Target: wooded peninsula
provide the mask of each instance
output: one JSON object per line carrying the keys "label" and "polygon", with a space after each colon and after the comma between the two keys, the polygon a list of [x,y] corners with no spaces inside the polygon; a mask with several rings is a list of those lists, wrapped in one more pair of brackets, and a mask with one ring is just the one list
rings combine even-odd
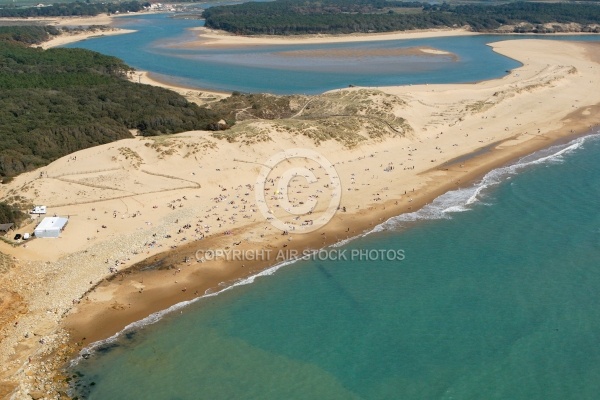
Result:
{"label": "wooded peninsula", "polygon": [[11,5],[0,6],[0,17],[17,17],[21,18],[34,17],[74,16],[94,16],[102,13],[113,14],[117,13],[136,12],[141,10],[146,6],[150,6],[147,2],[143,4],[140,2],[133,0],[132,1],[100,3],[95,3],[78,1],[67,3],[56,3],[51,5],[40,7],[15,7]]}
{"label": "wooded peninsula", "polygon": [[189,102],[180,95],[167,89],[130,82],[125,78],[134,70],[117,58],[82,49],[55,48],[46,50],[27,46],[46,39],[53,32],[54,28],[34,26],[20,27],[0,27],[0,150],[0,178],[9,177],[45,165],[58,158],[81,149],[132,136],[132,129],[142,135],[166,134],[201,129],[214,129],[221,118],[212,111]]}
{"label": "wooded peninsula", "polygon": [[[273,2],[254,2],[225,6],[216,6],[205,10],[203,15],[206,20],[206,27],[243,35],[281,35],[366,33],[400,31],[420,29],[469,27],[472,31],[483,32],[493,32],[504,26],[504,32],[526,33],[548,33],[565,31],[600,32],[600,6],[596,3],[546,3],[518,2],[499,5],[473,4],[465,5],[433,4],[414,2],[375,0],[278,0]],[[564,24],[578,23],[580,27],[565,27]]]}

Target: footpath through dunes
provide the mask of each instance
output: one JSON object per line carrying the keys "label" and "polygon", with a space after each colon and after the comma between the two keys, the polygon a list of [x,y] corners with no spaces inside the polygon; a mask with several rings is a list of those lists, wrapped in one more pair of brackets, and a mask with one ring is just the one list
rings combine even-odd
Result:
{"label": "footpath through dunes", "polygon": [[[71,217],[60,239],[36,239],[14,247],[0,241],[0,251],[13,257],[14,265],[0,275],[1,286],[11,293],[17,293],[28,312],[6,322],[1,331],[0,360],[2,382],[17,386],[18,397],[39,389],[53,393],[65,389],[52,383],[53,373],[73,354],[68,352],[114,334],[129,323],[252,274],[279,261],[273,259],[279,250],[318,248],[360,234],[389,217],[415,210],[444,192],[466,184],[499,165],[584,131],[600,122],[599,64],[589,56],[598,50],[598,45],[537,40],[520,40],[493,44],[496,50],[525,64],[504,78],[473,84],[449,85],[425,85],[389,88],[349,88],[314,97],[295,97],[296,102],[276,119],[266,119],[268,111],[241,107],[235,112],[248,117],[230,130],[213,133],[200,131],[152,138],[136,137],[84,150],[62,158],[41,169],[18,176],[12,183],[0,187],[1,199],[21,196],[24,202],[48,205],[51,214]],[[254,189],[257,176],[266,160],[285,149],[302,148],[317,151],[334,165],[342,186],[341,209],[330,223],[314,233],[281,235],[259,211]],[[291,200],[297,204],[318,197],[317,211],[323,211],[328,193],[325,175],[307,160],[305,167],[314,169],[319,181],[312,185],[301,179],[291,181]],[[197,262],[196,251],[209,249],[272,250],[271,258],[252,261],[238,260]],[[137,263],[136,273],[126,270]]]}

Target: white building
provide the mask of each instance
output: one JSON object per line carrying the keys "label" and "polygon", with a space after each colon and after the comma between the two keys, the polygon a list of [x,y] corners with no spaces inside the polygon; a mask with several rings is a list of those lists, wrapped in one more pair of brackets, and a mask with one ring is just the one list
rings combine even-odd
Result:
{"label": "white building", "polygon": [[34,231],[35,237],[40,238],[58,238],[60,234],[67,224],[68,222],[68,218],[60,217],[45,217],[35,229]]}

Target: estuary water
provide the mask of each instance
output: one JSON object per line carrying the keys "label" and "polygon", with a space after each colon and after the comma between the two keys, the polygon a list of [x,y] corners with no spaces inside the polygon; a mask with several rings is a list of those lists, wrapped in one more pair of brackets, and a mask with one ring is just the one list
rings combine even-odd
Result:
{"label": "estuary water", "polygon": [[[501,77],[511,69],[521,66],[518,62],[493,52],[488,43],[532,36],[509,36],[489,35],[331,44],[275,46],[253,46],[249,48],[174,48],[173,45],[183,45],[197,38],[197,34],[187,29],[204,25],[202,20],[173,19],[168,13],[118,18],[117,23],[120,28],[136,30],[135,33],[89,39],[64,46],[85,48],[121,58],[128,64],[138,69],[149,71],[163,80],[174,84],[215,90],[283,94],[314,94],[351,85],[371,87],[412,84],[472,82]],[[399,50],[423,46],[443,50],[453,55],[412,55],[398,54]],[[598,40],[598,36],[543,36],[549,40]]]}
{"label": "estuary water", "polygon": [[[480,399],[543,400],[597,399],[600,387],[600,185],[600,133],[591,131],[588,136],[531,155],[511,165],[493,171],[470,188],[449,192],[419,212],[390,219],[365,236],[335,248],[339,250],[401,250],[403,257],[375,257],[368,260],[307,260],[272,269],[215,296],[207,296],[174,312],[153,316],[154,324],[140,323],[100,346],[70,369],[76,394],[85,399]],[[169,49],[164,44],[198,21],[171,20],[157,15],[124,19],[124,26],[140,28],[140,33],[90,40],[76,45],[119,56],[131,65],[217,89],[283,93],[316,92],[353,83],[360,85],[471,81],[500,76],[518,64],[493,53],[484,43],[498,39],[483,36],[369,44],[364,46],[430,46],[458,54],[459,60],[442,60],[423,73],[420,67],[399,67],[400,73],[361,73],[327,72],[324,65],[289,68],[268,60],[278,58],[272,48],[264,49],[265,66],[250,65],[257,61],[234,61],[244,53],[227,54]],[[305,77],[303,82],[285,76]]]}
{"label": "estuary water", "polygon": [[[188,31],[189,28],[203,26],[203,21],[170,18],[169,13],[118,18],[118,27],[137,30],[135,33],[91,39],[71,44],[66,47],[81,47],[116,56],[135,68],[149,71],[172,83],[188,86],[219,90],[247,92],[266,92],[280,94],[302,93],[313,94],[350,85],[369,86],[384,86],[404,84],[466,82],[493,78],[505,75],[506,71],[519,66],[518,62],[494,53],[487,43],[501,39],[500,37],[478,36],[334,44],[282,46],[253,46],[249,48],[208,49],[204,48],[184,49],[171,46],[184,44],[196,38],[196,33]],[[418,46],[427,46],[453,53],[458,57],[436,56],[394,55],[393,51]],[[345,50],[358,54],[366,50],[372,51],[363,56],[332,57],[331,53]],[[320,52],[322,56],[289,56],[290,51],[301,52],[310,50]],[[381,50],[374,55],[372,50]]]}

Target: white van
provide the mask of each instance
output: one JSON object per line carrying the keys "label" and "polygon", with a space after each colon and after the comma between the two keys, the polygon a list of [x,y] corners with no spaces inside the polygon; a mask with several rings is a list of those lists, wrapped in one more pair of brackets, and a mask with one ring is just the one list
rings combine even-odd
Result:
{"label": "white van", "polygon": [[47,207],[42,205],[43,206],[36,206],[29,212],[32,214],[46,214],[47,210]]}
{"label": "white van", "polygon": [[23,240],[28,240],[30,238],[30,234],[28,233],[24,233],[22,237]]}

